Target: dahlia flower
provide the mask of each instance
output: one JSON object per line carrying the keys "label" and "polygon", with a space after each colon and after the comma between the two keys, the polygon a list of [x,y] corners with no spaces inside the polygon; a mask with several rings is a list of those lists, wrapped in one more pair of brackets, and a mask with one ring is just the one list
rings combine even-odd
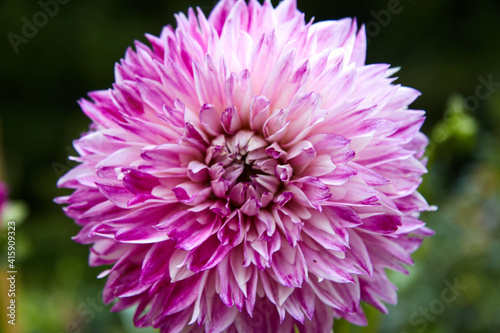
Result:
{"label": "dahlia flower", "polygon": [[136,306],[134,322],[137,327],[154,326],[162,332],[293,332],[331,332],[334,318],[342,318],[359,325],[366,324],[360,300],[386,313],[385,303],[396,303],[396,287],[387,279],[385,268],[407,273],[403,265],[412,265],[411,253],[417,249],[425,236],[433,234],[418,218],[420,212],[430,208],[417,189],[426,170],[423,155],[427,139],[420,131],[425,112],[407,109],[420,92],[393,83],[395,70],[384,64],[365,65],[366,43],[365,29],[352,19],[306,23],[294,0],[283,0],[275,9],[269,1],[221,0],[207,18],[199,8],[176,16],[177,28],[166,26],[159,37],[147,35],[151,48],[137,41],[115,68],[116,82],[111,89],[92,92],[79,105],[92,122],[90,131],[74,142],[79,164],[60,179],[57,185],[75,190],[71,195],[55,199],[66,206],[64,212],[83,228],[73,239],[84,244],[91,244],[89,265],[112,265],[99,276],[108,276],[103,295],[106,304],[114,301],[113,312]]}

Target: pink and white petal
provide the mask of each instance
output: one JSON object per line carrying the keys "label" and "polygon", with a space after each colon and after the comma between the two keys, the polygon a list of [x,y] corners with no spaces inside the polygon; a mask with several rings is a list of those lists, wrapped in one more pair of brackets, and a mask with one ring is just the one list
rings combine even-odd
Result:
{"label": "pink and white petal", "polygon": [[272,259],[272,267],[273,271],[281,285],[291,288],[297,287],[301,287],[302,283],[307,279],[307,265],[303,254],[299,246],[293,248],[286,242],[282,240],[280,250],[274,253]]}

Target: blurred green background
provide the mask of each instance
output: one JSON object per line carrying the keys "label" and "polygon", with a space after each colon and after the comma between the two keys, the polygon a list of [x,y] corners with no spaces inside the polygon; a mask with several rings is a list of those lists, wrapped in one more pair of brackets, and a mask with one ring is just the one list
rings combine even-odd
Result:
{"label": "blurred green background", "polygon": [[[399,305],[390,307],[390,314],[384,316],[367,307],[370,324],[365,328],[358,328],[341,320],[335,322],[335,331],[341,333],[374,332],[405,333],[500,332],[500,221],[500,4],[497,0],[471,1],[462,0],[340,1],[299,0],[298,7],[310,18],[315,15],[316,21],[354,16],[367,25],[369,38],[367,63],[383,62],[402,67],[397,82],[420,90],[423,94],[411,107],[426,110],[428,117],[423,129],[432,141],[428,150],[430,174],[426,175],[421,190],[430,203],[440,206],[438,212],[425,214],[423,219],[438,233],[427,241],[415,255],[416,266],[409,268],[412,275],[390,274],[399,289]],[[8,182],[12,202],[7,215],[17,221],[18,307],[18,324],[12,332],[46,333],[107,332],[137,332],[130,324],[130,313],[109,313],[109,307],[102,304],[100,291],[105,281],[96,279],[102,268],[87,268],[88,248],[69,239],[80,230],[51,199],[69,192],[55,188],[56,180],[73,165],[66,157],[74,152],[70,144],[90,124],[75,102],[89,91],[109,88],[113,82],[113,66],[135,39],[145,41],[144,33],[159,34],[164,23],[174,24],[173,14],[197,5],[207,14],[216,1],[60,0],[59,11],[15,52],[8,38],[10,32],[20,35],[24,17],[30,20],[42,9],[37,1],[1,0],[0,5],[0,31],[2,36],[0,59],[1,86],[0,99],[1,138],[3,142],[3,178]],[[5,229],[1,234],[1,258],[5,258]],[[3,309],[0,330],[7,332]],[[4,269],[7,259],[1,259],[0,266]],[[6,291],[2,290],[0,299],[4,301]]]}

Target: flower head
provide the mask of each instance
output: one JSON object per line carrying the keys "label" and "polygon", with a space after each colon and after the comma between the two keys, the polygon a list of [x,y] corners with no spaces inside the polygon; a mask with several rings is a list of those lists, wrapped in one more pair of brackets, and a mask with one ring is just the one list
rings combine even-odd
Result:
{"label": "flower head", "polygon": [[59,180],[58,186],[75,189],[72,195],[56,199],[66,206],[65,213],[83,227],[74,240],[91,245],[90,265],[113,265],[102,276],[109,274],[104,291],[104,302],[118,300],[112,309],[118,311],[137,304],[134,325],[160,327],[162,332],[295,332],[330,332],[335,318],[342,317],[360,326],[367,323],[360,304],[361,299],[386,313],[385,303],[396,303],[396,288],[386,277],[385,268],[406,272],[402,264],[412,264],[410,253],[418,248],[424,236],[432,234],[417,217],[430,207],[416,191],[426,170],[422,158],[427,139],[420,131],[425,112],[407,109],[419,93],[413,89],[392,84],[394,71],[384,64],[365,65],[366,43],[365,30],[352,19],[306,23],[294,0],[284,0],[274,9],[270,2],[221,0],[207,19],[199,9],[176,15],[177,29],[166,26],[159,37],[147,35],[151,48],[138,42],[116,66],[113,89],[89,93],[91,100],[80,100],[81,109],[93,121],[90,131],[74,142],[80,164]]}

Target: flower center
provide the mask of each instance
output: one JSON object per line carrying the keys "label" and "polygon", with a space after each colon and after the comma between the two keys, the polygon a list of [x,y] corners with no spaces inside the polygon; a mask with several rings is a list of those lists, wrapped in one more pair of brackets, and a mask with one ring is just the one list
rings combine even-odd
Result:
{"label": "flower center", "polygon": [[283,180],[279,178],[277,172],[283,168],[283,164],[272,145],[260,136],[250,131],[242,130],[233,135],[221,135],[212,140],[211,144],[206,153],[206,164],[210,169],[212,193],[216,197],[227,199],[233,208],[238,208],[251,205],[254,209],[248,212],[250,214],[255,213],[255,209],[267,206],[273,199],[276,193],[280,191]]}
{"label": "flower center", "polygon": [[243,167],[242,173],[240,175],[235,182],[240,183],[251,183],[252,181],[251,176],[255,175],[256,174],[253,169],[252,164],[247,164],[243,159],[247,156],[243,156],[241,160],[235,160],[235,163],[240,163]]}

